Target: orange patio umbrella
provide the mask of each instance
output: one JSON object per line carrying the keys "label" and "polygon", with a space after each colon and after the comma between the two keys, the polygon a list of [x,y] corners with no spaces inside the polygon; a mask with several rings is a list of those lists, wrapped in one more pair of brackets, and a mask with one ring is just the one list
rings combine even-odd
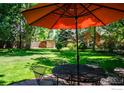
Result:
{"label": "orange patio umbrella", "polygon": [[[47,28],[52,29],[76,29],[77,47],[77,69],[78,81],[79,79],[79,58],[78,41],[78,29],[83,28],[89,27],[92,26],[100,26],[105,25],[118,20],[124,18],[124,4],[122,3],[43,3],[39,4],[35,5],[37,6],[33,6],[33,7],[22,12],[28,24],[34,26],[38,26]],[[79,85],[79,82],[78,83]]]}

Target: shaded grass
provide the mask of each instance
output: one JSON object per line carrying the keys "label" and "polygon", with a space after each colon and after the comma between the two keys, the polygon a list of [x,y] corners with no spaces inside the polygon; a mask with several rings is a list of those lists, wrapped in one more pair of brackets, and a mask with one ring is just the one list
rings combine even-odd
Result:
{"label": "shaded grass", "polygon": [[[11,49],[0,49],[0,85],[6,85],[10,84],[14,82],[17,82],[22,80],[35,78],[30,68],[33,65],[31,64],[37,65],[41,65],[51,69],[56,66],[62,64],[76,64],[76,52],[71,50],[63,50],[59,52],[55,49],[33,49],[29,50]],[[87,50],[85,51],[81,51],[80,54],[80,64],[85,64],[89,63],[90,64],[96,64],[102,67],[104,70],[112,72],[115,67],[124,67],[124,60],[121,59],[119,55],[103,52],[92,52],[91,50]],[[50,70],[46,72],[46,74],[51,73],[51,70]]]}

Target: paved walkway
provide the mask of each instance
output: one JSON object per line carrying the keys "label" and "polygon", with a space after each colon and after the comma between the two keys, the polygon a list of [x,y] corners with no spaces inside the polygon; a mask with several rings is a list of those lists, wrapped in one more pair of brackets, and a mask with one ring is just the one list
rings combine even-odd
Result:
{"label": "paved walkway", "polygon": [[[33,80],[27,80],[16,83],[12,84],[12,85],[17,86],[20,85],[18,86],[22,85],[20,86],[27,85],[33,85],[31,86],[36,85],[38,85],[35,79],[31,79]],[[42,80],[41,87],[42,85],[45,86],[43,85],[47,86],[46,85],[50,86],[53,85],[57,85],[52,82],[54,81],[51,81],[47,80],[49,81]],[[85,86],[89,86],[93,84],[89,83],[83,83],[80,85]],[[59,83],[58,85],[66,85],[68,84],[63,84]]]}
{"label": "paved walkway", "polygon": [[[110,76],[106,78],[102,78],[100,82],[100,85],[114,85],[112,84],[117,85],[124,85],[124,81],[119,78],[115,77],[112,77]],[[55,76],[53,75],[47,75],[43,77],[44,78],[40,80],[40,84],[41,86],[44,85],[42,86],[46,85],[50,86],[55,85],[57,85],[57,81]],[[37,80],[36,79],[32,79],[30,80],[26,80],[20,81],[12,84],[10,84],[15,86],[16,84],[16,86],[19,85],[38,85]],[[69,85],[65,80],[61,79],[59,79],[58,85]],[[93,85],[93,83],[84,82],[79,85],[83,86]]]}
{"label": "paved walkway", "polygon": [[[57,85],[57,82],[56,77],[52,76],[53,77],[49,76],[44,76],[42,80],[40,82],[41,87],[43,85],[50,85],[48,86],[53,85]],[[35,80],[37,79],[33,79],[31,80],[25,80],[11,84],[12,85],[16,86],[15,85],[17,86],[18,85],[38,85],[37,81]],[[67,82],[61,79],[59,79],[58,85],[68,85]],[[87,86],[88,85],[93,85],[90,83],[82,83],[81,85]]]}
{"label": "paved walkway", "polygon": [[26,80],[18,82],[17,82],[11,85],[38,85],[36,81],[36,79],[31,79],[33,80]]}

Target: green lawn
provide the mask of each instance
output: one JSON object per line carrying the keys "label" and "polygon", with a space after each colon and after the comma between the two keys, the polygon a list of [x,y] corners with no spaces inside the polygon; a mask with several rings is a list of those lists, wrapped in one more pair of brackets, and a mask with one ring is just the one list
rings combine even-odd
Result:
{"label": "green lawn", "polygon": [[[55,66],[63,63],[76,64],[76,55],[75,57],[76,52],[71,50],[63,50],[60,52],[54,49],[34,49],[28,50],[10,49],[1,49],[0,52],[0,85],[6,85],[23,80],[30,79],[34,78],[34,76],[31,70],[30,69],[31,65],[33,64],[37,65],[36,64],[48,67],[49,69],[51,69]],[[120,56],[113,54],[101,52],[93,52],[89,50],[84,51],[80,52],[81,60],[80,58],[80,63],[83,64],[90,63],[90,64],[94,63],[100,65],[104,70],[109,71],[114,71],[112,70],[116,67],[124,67],[124,60],[122,60]],[[46,73],[51,73],[51,71],[50,70]]]}

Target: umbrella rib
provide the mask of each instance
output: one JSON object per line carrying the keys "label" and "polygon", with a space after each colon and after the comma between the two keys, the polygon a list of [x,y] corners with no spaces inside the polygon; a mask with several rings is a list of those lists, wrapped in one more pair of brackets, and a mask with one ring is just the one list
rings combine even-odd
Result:
{"label": "umbrella rib", "polygon": [[[83,16],[88,15],[89,12],[87,12],[81,15],[78,15],[78,17],[82,17]],[[98,7],[98,8],[91,10],[91,12],[95,11],[101,8],[104,8],[102,7]],[[68,18],[73,18],[75,16],[68,16],[66,15],[63,17]],[[56,14],[60,15],[61,14],[55,13]],[[85,10],[86,10],[86,9],[85,8]]]}
{"label": "umbrella rib", "polygon": [[119,9],[107,6],[98,4],[91,4],[94,5],[99,6],[110,9],[122,12],[124,13],[124,10]]}
{"label": "umbrella rib", "polygon": [[104,25],[106,24],[94,14],[88,9],[83,5],[81,3],[82,8],[83,7],[88,11],[98,20]]}
{"label": "umbrella rib", "polygon": [[77,18],[77,14],[78,8],[77,10],[77,5],[75,3],[74,7],[74,11],[76,19]]}
{"label": "umbrella rib", "polygon": [[[71,16],[67,15],[63,15],[65,17],[69,18]],[[61,16],[62,14],[58,13],[54,13],[56,12],[53,13]]]}
{"label": "umbrella rib", "polygon": [[[89,12],[87,12],[83,14],[78,16],[78,17],[82,17],[83,16],[88,15]],[[99,7],[97,8],[89,11],[91,12],[95,11],[101,8],[102,8],[104,7]]]}
{"label": "umbrella rib", "polygon": [[23,13],[29,11],[31,11],[37,9],[43,8],[56,5],[59,3],[53,3],[55,4],[51,4],[40,7],[28,9],[21,12]]}
{"label": "umbrella rib", "polygon": [[65,14],[69,7],[63,12],[62,16],[61,14],[60,16],[55,22],[52,26],[51,28],[53,28],[60,19],[60,17],[61,19],[64,14]]}
{"label": "umbrella rib", "polygon": [[56,9],[55,9],[52,11],[48,13],[43,16],[42,16],[36,20],[29,24],[30,25],[34,24],[35,23],[45,17],[49,15],[58,10],[62,7],[66,5],[64,3],[62,6]]}
{"label": "umbrella rib", "polygon": [[[70,16],[66,14],[64,14],[63,17],[65,17],[69,18]],[[62,14],[54,12],[54,14],[61,15],[62,15]],[[71,6],[71,4],[68,9],[69,11],[69,9]],[[66,12],[67,14],[67,9]],[[65,10],[64,9],[64,11],[65,11]]]}
{"label": "umbrella rib", "polygon": [[[86,9],[83,9],[83,10],[78,16],[85,12]],[[93,4],[89,4],[87,8],[88,8]]]}
{"label": "umbrella rib", "polygon": [[[68,14],[73,16],[71,13],[67,12]],[[65,9],[61,7],[61,9],[65,11]],[[58,7],[60,6],[55,5]]]}

